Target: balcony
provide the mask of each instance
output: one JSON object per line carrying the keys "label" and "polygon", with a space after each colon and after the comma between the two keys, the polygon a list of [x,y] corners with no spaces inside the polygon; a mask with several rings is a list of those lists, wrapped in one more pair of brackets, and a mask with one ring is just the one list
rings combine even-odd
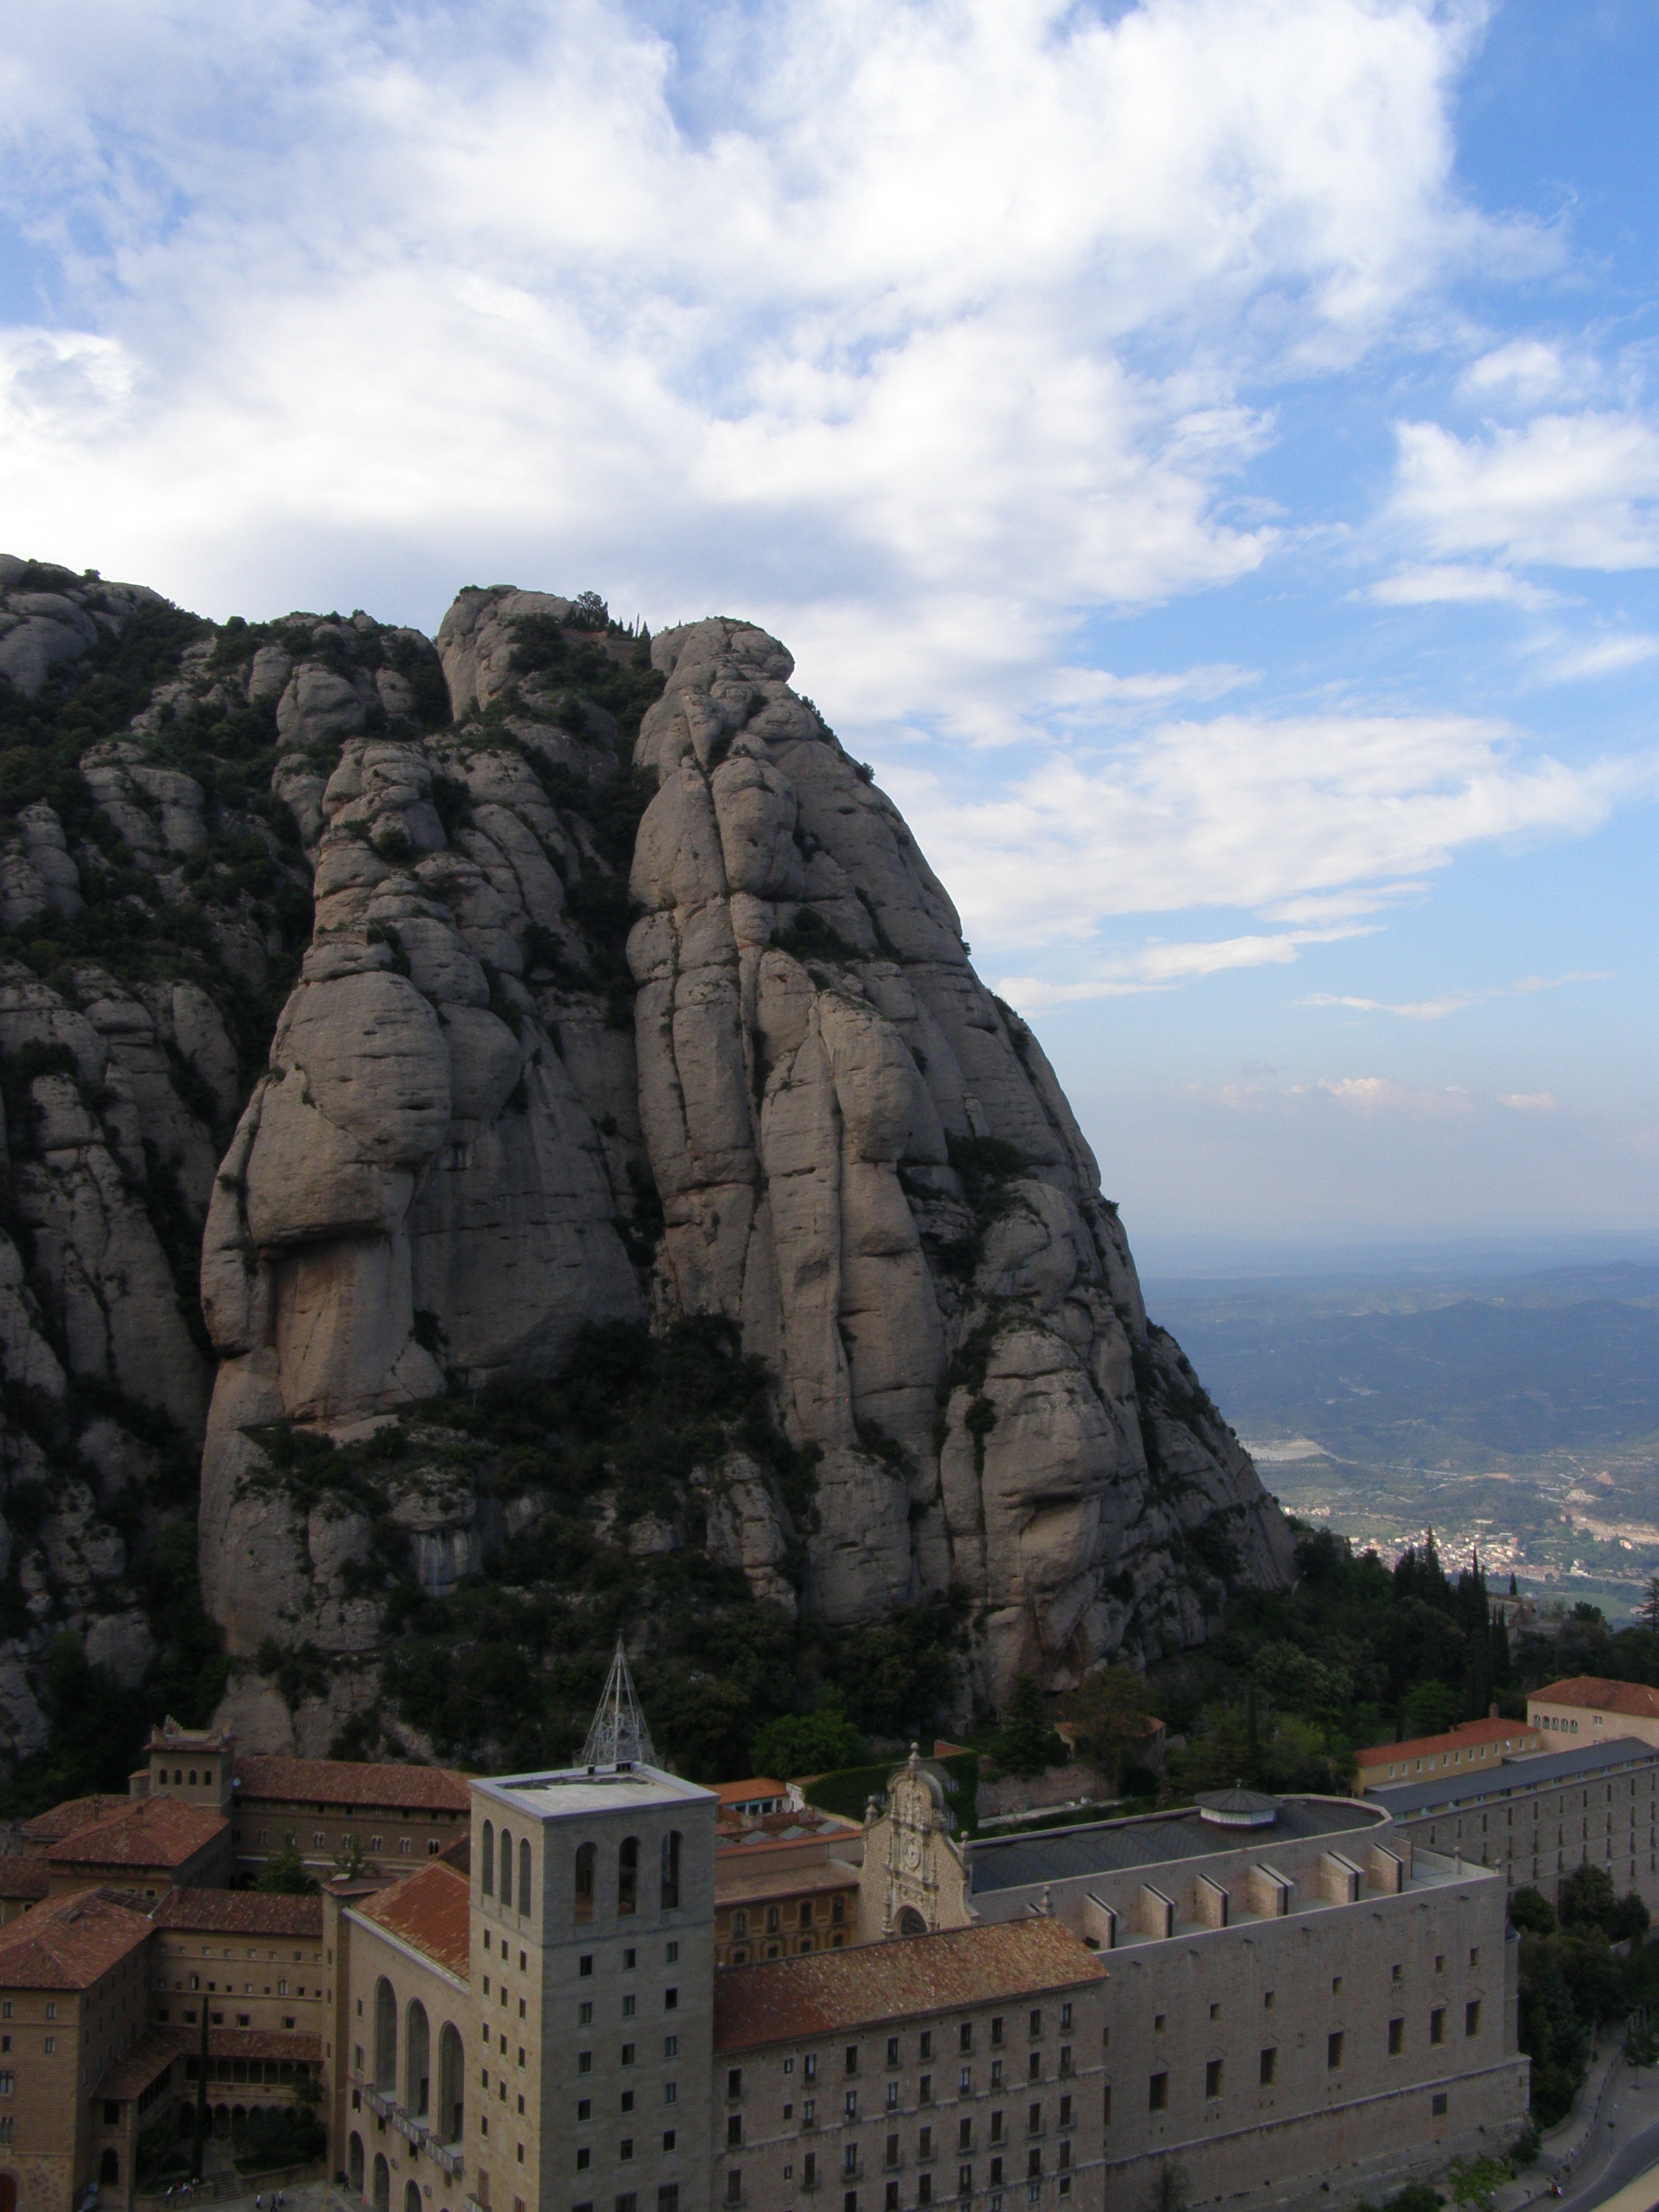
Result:
{"label": "balcony", "polygon": [[457,2178],[463,2169],[464,2155],[461,2145],[444,2146],[428,2135],[424,2146],[427,2153],[451,2179]]}

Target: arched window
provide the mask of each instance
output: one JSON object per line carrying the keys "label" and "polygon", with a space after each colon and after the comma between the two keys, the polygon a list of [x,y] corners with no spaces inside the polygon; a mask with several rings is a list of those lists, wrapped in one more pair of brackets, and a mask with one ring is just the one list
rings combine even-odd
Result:
{"label": "arched window", "polygon": [[365,2160],[363,2143],[360,2135],[355,2132],[349,2137],[348,2166],[349,2183],[350,2192],[361,2199],[363,2194],[365,2177]]}
{"label": "arched window", "polygon": [[519,1911],[523,1917],[530,1914],[532,1903],[531,1847],[527,1840],[521,1840],[519,1848]]}
{"label": "arched window", "polygon": [[374,2027],[375,2087],[385,2094],[395,2098],[397,2087],[397,2002],[390,1982],[383,1977],[376,1983]]}
{"label": "arched window", "polygon": [[373,2202],[374,2212],[389,2212],[390,2198],[390,2181],[387,2160],[383,2154],[377,2154],[373,2168]]}
{"label": "arched window", "polygon": [[574,1919],[579,1922],[591,1920],[594,1916],[595,1904],[596,1845],[590,1842],[580,1845],[576,1853],[574,1869]]}
{"label": "arched window", "polygon": [[619,1914],[632,1914],[636,1911],[640,1848],[638,1838],[630,1837],[623,1840],[619,1848],[618,1863],[617,1910]]}
{"label": "arched window", "polygon": [[405,2020],[405,2109],[415,2118],[424,2118],[428,2115],[430,2092],[430,2042],[428,2014],[419,2001],[413,2001],[408,2005]]}
{"label": "arched window", "polygon": [[500,1899],[503,1908],[510,1906],[513,1901],[513,1844],[509,1832],[504,1829],[501,1832],[500,1844]]}
{"label": "arched window", "polygon": [[446,2023],[441,2033],[439,2051],[439,2100],[437,2118],[439,2140],[447,2144],[459,2143],[462,2138],[464,2114],[464,2053],[460,2034],[453,2024]]}
{"label": "arched window", "polygon": [[404,2202],[404,2212],[423,2212],[420,2185],[411,2179],[406,2183]]}
{"label": "arched window", "polygon": [[481,1858],[482,1872],[482,1893],[486,1896],[494,1895],[495,1876],[494,1850],[495,1847],[495,1834],[493,1823],[486,1820],[483,1826]]}
{"label": "arched window", "polygon": [[198,1782],[197,1770],[191,1770],[189,1775],[189,1782],[191,1786],[196,1786]]}
{"label": "arched window", "polygon": [[682,1839],[680,1831],[669,1831],[663,1837],[661,1845],[660,1907],[665,1911],[678,1908],[680,1901],[680,1857]]}

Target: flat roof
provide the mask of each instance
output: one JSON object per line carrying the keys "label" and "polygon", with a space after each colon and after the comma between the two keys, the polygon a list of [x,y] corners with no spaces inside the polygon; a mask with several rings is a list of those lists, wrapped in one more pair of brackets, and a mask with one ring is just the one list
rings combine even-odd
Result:
{"label": "flat roof", "polygon": [[1229,1829],[1205,1820],[1196,1810],[1125,1819],[990,1841],[973,1840],[969,1861],[970,1887],[974,1894],[1113,1873],[1377,1828],[1384,1825],[1389,1814],[1372,1792],[1364,1799],[1280,1798],[1274,1824],[1251,1829]]}
{"label": "flat roof", "polygon": [[471,1786],[477,1794],[497,1801],[505,1811],[518,1811],[540,1820],[659,1808],[666,1803],[718,1805],[714,1791],[643,1764],[615,1768],[575,1768],[476,1779]]}
{"label": "flat roof", "polygon": [[1384,1807],[1397,1820],[1469,1802],[1488,1802],[1659,1759],[1659,1749],[1632,1737],[1614,1737],[1558,1753],[1537,1753],[1513,1758],[1488,1769],[1468,1768],[1444,1778],[1413,1779],[1369,1789],[1366,1801]]}

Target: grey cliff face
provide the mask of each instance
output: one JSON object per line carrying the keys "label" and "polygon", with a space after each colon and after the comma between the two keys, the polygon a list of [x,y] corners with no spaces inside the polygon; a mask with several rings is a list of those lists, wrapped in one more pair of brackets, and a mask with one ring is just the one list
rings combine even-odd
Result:
{"label": "grey cliff face", "polygon": [[972,973],[955,911],[895,809],[788,685],[790,656],[763,632],[714,620],[659,636],[652,651],[668,687],[645,718],[635,755],[659,786],[640,827],[630,888],[644,912],[629,934],[642,1131],[665,1215],[659,1294],[678,1310],[726,1312],[779,1377],[790,1433],[818,1449],[818,1530],[810,1546],[806,1602],[830,1621],[867,1621],[919,1597],[965,1589],[975,1606],[977,1691],[999,1705],[1021,1668],[1060,1687],[1125,1645],[1152,1651],[1203,1635],[1204,1591],[1184,1554],[1192,1531],[1224,1532],[1248,1579],[1272,1582],[1286,1571],[1287,1540],[1240,1447],[1207,1407],[1171,1341],[1148,1327],[1126,1242],[1087,1146],[1033,1034]]}
{"label": "grey cliff face", "polygon": [[[719,619],[639,641],[566,598],[502,589],[462,592],[435,643],[356,617],[299,617],[251,632],[191,623],[142,661],[136,641],[164,619],[154,595],[7,564],[0,580],[0,702],[118,697],[100,735],[17,793],[0,835],[4,927],[27,957],[0,964],[0,1053],[29,1118],[9,1167],[17,1231],[0,1239],[0,1369],[62,1414],[3,1435],[12,1482],[52,1492],[53,1511],[4,1541],[35,1625],[0,1647],[0,1735],[21,1750],[45,1741],[38,1673],[46,1637],[66,1624],[132,1684],[161,1662],[126,1548],[158,1541],[155,1437],[128,1403],[201,1440],[201,1589],[234,1662],[224,1713],[250,1745],[319,1751],[379,1713],[393,1581],[440,1601],[471,1577],[501,1577],[551,1506],[456,1427],[454,1394],[561,1374],[586,1329],[722,1316],[769,1375],[773,1421],[811,1478],[811,1502],[734,1435],[646,1509],[617,1481],[593,1492],[589,1539],[649,1569],[698,1549],[777,1611],[848,1631],[956,1595],[970,1625],[956,1701],[1000,1706],[1020,1668],[1061,1688],[1108,1656],[1154,1657],[1201,1638],[1230,1583],[1285,1580],[1290,1540],[1248,1460],[1168,1336],[1148,1323],[1117,1213],[1036,1037],[973,974],[955,911],[896,810],[789,684],[789,654],[757,629]],[[144,956],[54,958],[54,931],[92,945],[124,896],[143,915]],[[303,1441],[372,1455],[385,1460],[371,1485],[292,1473]],[[418,1726],[381,1722],[410,1752],[430,1747]]]}

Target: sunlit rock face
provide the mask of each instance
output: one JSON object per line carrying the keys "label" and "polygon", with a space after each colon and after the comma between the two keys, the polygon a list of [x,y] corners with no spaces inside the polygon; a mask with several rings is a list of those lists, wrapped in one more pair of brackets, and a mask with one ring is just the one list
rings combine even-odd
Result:
{"label": "sunlit rock face", "polygon": [[[8,1056],[12,1212],[0,1234],[0,1379],[18,1385],[0,1448],[27,1510],[0,1534],[33,1623],[0,1647],[0,1741],[44,1741],[38,1669],[52,1635],[74,1626],[125,1682],[155,1662],[139,1570],[181,1499],[163,1433],[202,1449],[198,1534],[204,1595],[240,1667],[225,1711],[250,1745],[320,1750],[375,1699],[389,1573],[441,1600],[468,1577],[497,1576],[537,1508],[446,1427],[445,1392],[564,1370],[586,1324],[726,1316],[769,1374],[774,1419],[816,1484],[809,1506],[736,1442],[644,1515],[601,1498],[601,1534],[642,1560],[696,1545],[770,1603],[848,1628],[954,1592],[967,1601],[961,1703],[1000,1705],[1021,1668],[1062,1688],[1106,1656],[1152,1657],[1202,1638],[1231,1583],[1285,1579],[1289,1538],[1248,1460],[1170,1338],[1147,1323],[1131,1256],[1091,1156],[1035,1036],[973,974],[955,910],[896,811],[790,684],[790,655],[758,629],[725,618],[636,638],[562,596],[501,589],[462,592],[433,641],[357,614],[213,630],[139,589],[0,562],[0,705],[52,763],[19,781],[0,825],[0,1051]],[[392,1425],[401,1438],[368,1493],[294,1478],[293,1438],[358,1444]],[[271,1650],[308,1654],[305,1695],[271,1688]]]}

